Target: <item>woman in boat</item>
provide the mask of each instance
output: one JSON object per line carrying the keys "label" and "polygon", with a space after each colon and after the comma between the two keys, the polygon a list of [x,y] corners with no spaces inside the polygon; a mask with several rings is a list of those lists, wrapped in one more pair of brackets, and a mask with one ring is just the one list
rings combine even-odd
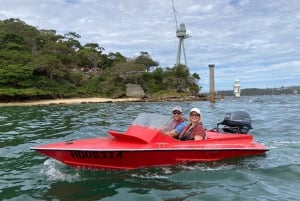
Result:
{"label": "woman in boat", "polygon": [[172,110],[172,121],[168,123],[167,127],[164,132],[167,135],[174,137],[178,136],[182,131],[185,128],[186,124],[183,116],[182,115],[182,108],[179,106],[175,106]]}
{"label": "woman in boat", "polygon": [[206,132],[202,124],[202,119],[201,112],[199,108],[192,108],[190,111],[189,118],[190,122],[183,130],[179,135],[178,138],[180,140],[202,140],[206,139]]}

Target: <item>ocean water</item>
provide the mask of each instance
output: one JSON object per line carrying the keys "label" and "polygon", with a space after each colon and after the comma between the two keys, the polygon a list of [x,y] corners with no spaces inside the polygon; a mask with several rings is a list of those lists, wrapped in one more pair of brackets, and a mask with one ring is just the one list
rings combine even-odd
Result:
{"label": "ocean water", "polygon": [[[126,103],[103,103],[71,105],[59,105],[15,107],[0,107],[0,200],[11,201],[45,201],[67,201],[71,200],[88,201],[104,200],[127,201],[143,200],[148,201],[163,200],[167,201],[206,200],[251,201],[300,200],[300,95],[286,95],[284,96],[251,96],[238,99],[228,97],[215,103],[201,101],[197,102]],[[30,147],[42,144],[73,139],[105,136],[108,129],[125,130],[140,112],[151,112],[169,114],[173,105],[180,105],[184,110],[186,118],[190,107],[200,107],[203,116],[205,127],[209,129],[214,128],[218,122],[222,121],[226,112],[241,110],[246,111],[251,115],[253,128],[251,132],[257,141],[265,144],[270,150],[265,156],[223,161],[219,162],[149,168],[126,171],[102,171],[74,169],[31,150]]]}

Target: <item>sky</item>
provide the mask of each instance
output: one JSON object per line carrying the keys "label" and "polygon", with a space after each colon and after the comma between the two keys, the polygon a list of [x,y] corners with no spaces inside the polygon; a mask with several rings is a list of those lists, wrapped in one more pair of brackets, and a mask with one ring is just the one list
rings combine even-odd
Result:
{"label": "sky", "polygon": [[[187,63],[190,73],[198,73],[201,79],[199,83],[202,87],[202,92],[209,92],[209,64],[214,64],[215,91],[232,90],[234,80],[239,79],[242,88],[266,88],[296,86],[300,86],[300,0],[183,0],[173,0],[178,25],[184,22],[188,36],[184,41]],[[119,52],[126,57],[133,58],[137,56],[142,52],[148,52],[152,59],[158,62],[160,67],[173,67],[176,63],[177,52],[179,40],[176,36],[176,24],[172,0],[8,0],[0,0],[0,20],[12,18],[17,18],[32,26],[42,29],[55,29],[61,35],[71,32],[75,32],[81,36],[79,40],[82,45],[89,43],[97,43],[105,49],[104,53]],[[184,64],[184,57],[182,52],[181,63]]]}

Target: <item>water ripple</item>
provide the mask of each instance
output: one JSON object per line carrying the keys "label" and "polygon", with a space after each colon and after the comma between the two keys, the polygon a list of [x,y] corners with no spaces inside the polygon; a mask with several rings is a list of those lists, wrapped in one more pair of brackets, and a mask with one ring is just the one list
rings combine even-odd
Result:
{"label": "water ripple", "polygon": [[[147,103],[117,103],[70,105],[61,105],[22,107],[0,107],[0,200],[125,200],[179,200],[269,200],[294,200],[298,197],[300,172],[300,149],[299,121],[300,96],[256,96],[237,99],[229,97],[213,104],[208,102],[187,102]],[[154,112],[168,115],[174,105],[180,105],[184,110],[184,115],[187,119],[190,107],[200,107],[204,118],[204,125],[209,129],[215,127],[218,122],[222,121],[225,113],[238,110],[248,111],[252,119],[253,133],[256,140],[265,144],[271,150],[263,157],[256,157],[203,164],[182,165],[167,167],[150,168],[128,171],[99,171],[74,169],[52,159],[47,158],[30,150],[31,146],[58,141],[91,137],[106,136],[109,129],[124,131],[139,112]]]}

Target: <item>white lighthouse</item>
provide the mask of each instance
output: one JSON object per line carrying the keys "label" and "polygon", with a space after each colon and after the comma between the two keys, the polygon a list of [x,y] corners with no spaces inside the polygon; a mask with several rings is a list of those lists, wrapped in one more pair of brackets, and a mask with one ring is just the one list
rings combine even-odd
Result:
{"label": "white lighthouse", "polygon": [[233,88],[233,92],[235,96],[236,97],[240,97],[240,81],[241,80],[237,79],[234,81]]}

